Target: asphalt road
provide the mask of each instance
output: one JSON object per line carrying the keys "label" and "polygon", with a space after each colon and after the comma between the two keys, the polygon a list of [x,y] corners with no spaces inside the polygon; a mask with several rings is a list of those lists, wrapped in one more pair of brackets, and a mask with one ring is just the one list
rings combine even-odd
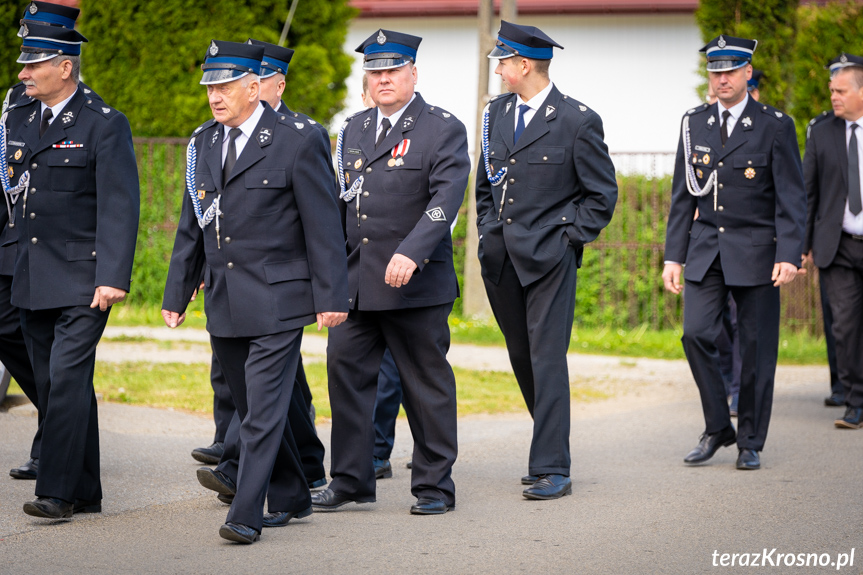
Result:
{"label": "asphalt road", "polygon": [[[521,573],[525,572],[634,574],[653,573],[710,573],[728,570],[785,573],[837,572],[836,559],[848,563],[854,549],[854,565],[841,568],[842,573],[863,574],[863,431],[836,430],[832,422],[843,410],[822,406],[829,387],[826,367],[780,367],[771,428],[759,471],[735,470],[736,449],[722,449],[706,466],[686,467],[681,459],[696,442],[704,425],[696,390],[684,363],[570,356],[571,369],[614,395],[608,400],[573,404],[572,446],[574,495],[550,502],[526,501],[521,495],[520,476],[526,473],[531,422],[527,416],[476,416],[459,419],[460,454],[454,469],[458,509],[441,517],[410,516],[409,470],[404,467],[412,448],[406,422],[399,422],[393,460],[395,477],[378,482],[377,502],[298,520],[285,528],[265,530],[261,541],[249,547],[228,543],[217,535],[228,509],[197,483],[190,449],[210,443],[213,423],[195,415],[100,402],[104,512],[58,522],[24,516],[20,506],[33,496],[34,483],[0,476],[0,573],[105,574],[130,573]],[[0,470],[24,463],[36,420],[20,409],[0,413]],[[757,552],[759,567],[721,567],[723,553],[751,554],[745,560],[752,565]],[[460,347],[456,354],[500,368],[499,357]],[[784,554],[810,554],[810,566],[786,567]],[[318,429],[327,445],[330,426],[321,423]],[[827,566],[812,567],[815,554]]]}

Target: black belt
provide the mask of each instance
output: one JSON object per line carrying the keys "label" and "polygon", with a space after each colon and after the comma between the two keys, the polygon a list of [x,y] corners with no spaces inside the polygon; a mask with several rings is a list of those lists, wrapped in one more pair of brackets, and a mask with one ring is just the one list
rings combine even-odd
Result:
{"label": "black belt", "polygon": [[843,230],[842,233],[845,236],[857,241],[863,241],[863,235],[851,234]]}

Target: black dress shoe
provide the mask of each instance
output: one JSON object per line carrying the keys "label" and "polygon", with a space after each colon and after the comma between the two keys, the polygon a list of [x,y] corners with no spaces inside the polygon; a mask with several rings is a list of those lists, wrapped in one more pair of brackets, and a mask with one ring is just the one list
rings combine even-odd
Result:
{"label": "black dress shoe", "polygon": [[427,497],[419,497],[414,505],[411,506],[410,511],[411,514],[422,515],[434,515],[445,514],[447,511],[455,509],[455,504],[449,505],[444,500]]}
{"label": "black dress shoe", "polygon": [[720,447],[732,445],[736,440],[736,434],[733,426],[730,426],[719,432],[711,434],[705,433],[701,435],[699,444],[684,458],[684,462],[690,464],[701,463],[710,459]]}
{"label": "black dress shoe", "polygon": [[327,479],[324,477],[313,481],[308,482],[308,486],[310,490],[319,489],[327,485]]}
{"label": "black dress shoe", "polygon": [[524,485],[533,485],[537,481],[539,480],[539,476],[532,475],[528,474],[528,475],[522,477],[521,480],[521,484]]}
{"label": "black dress shoe", "polygon": [[844,394],[840,393],[834,393],[828,397],[824,399],[825,406],[832,407],[841,407],[845,405],[845,399]]}
{"label": "black dress shoe", "polygon": [[391,478],[393,475],[391,464],[388,459],[383,459],[373,458],[373,462],[375,473],[375,478],[378,479],[387,478]]}
{"label": "black dress shoe", "polygon": [[17,479],[34,480],[37,478],[38,466],[38,459],[34,459],[30,458],[26,463],[19,467],[11,469],[9,473],[11,477]]}
{"label": "black dress shoe", "polygon": [[322,492],[316,493],[311,495],[312,507],[315,511],[334,511],[349,503],[355,501],[328,488]]}
{"label": "black dress shoe", "polygon": [[38,497],[36,500],[28,502],[23,505],[23,510],[26,514],[37,517],[53,519],[71,518],[73,514],[73,504],[56,498]]}
{"label": "black dress shoe", "polygon": [[192,457],[197,461],[208,464],[218,464],[224,452],[224,442],[215,442],[207,447],[196,448],[191,453]]}
{"label": "black dress shoe", "polygon": [[251,527],[237,523],[227,522],[219,529],[219,535],[223,538],[232,541],[245,544],[251,544],[260,539],[260,533]]}
{"label": "black dress shoe", "polygon": [[201,485],[207,488],[223,495],[236,495],[236,485],[232,479],[220,471],[205,467],[202,467],[197,470],[197,478]]}
{"label": "black dress shoe", "polygon": [[571,479],[567,476],[556,474],[541,475],[534,484],[523,491],[523,496],[528,499],[539,500],[548,500],[557,499],[572,494],[572,484]]}
{"label": "black dress shoe", "polygon": [[276,512],[263,514],[263,527],[268,528],[286,526],[291,519],[299,519],[307,517],[312,514],[312,508],[310,507],[304,510],[296,512]]}
{"label": "black dress shoe", "polygon": [[736,468],[742,470],[755,470],[760,469],[760,458],[757,451],[750,449],[740,449],[736,464]]}
{"label": "black dress shoe", "polygon": [[102,509],[101,500],[89,501],[75,500],[73,507],[73,514],[80,513],[101,513]]}
{"label": "black dress shoe", "polygon": [[218,494],[217,499],[221,502],[228,505],[231,505],[235,496],[232,494],[227,495],[223,494]]}
{"label": "black dress shoe", "polygon": [[854,407],[848,406],[842,419],[837,419],[834,423],[837,428],[860,429],[863,425],[863,408],[859,407]]}

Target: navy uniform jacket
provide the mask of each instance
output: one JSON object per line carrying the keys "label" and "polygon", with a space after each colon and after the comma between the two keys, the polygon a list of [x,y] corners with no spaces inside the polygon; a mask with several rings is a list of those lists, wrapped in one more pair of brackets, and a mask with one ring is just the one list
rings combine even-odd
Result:
{"label": "navy uniform jacket", "polygon": [[[700,282],[719,253],[726,285],[753,286],[770,283],[774,263],[784,262],[799,265],[802,253],[806,218],[806,197],[794,123],[790,117],[770,106],[759,103],[750,97],[724,148],[721,143],[719,104],[701,106],[690,111],[691,155],[685,158],[682,138],[678,149],[672,187],[672,197],[666,233],[665,260],[685,264],[685,280]],[[692,196],[687,189],[684,170],[686,161],[695,167],[699,185],[703,186],[713,171],[717,171],[719,186],[715,211],[713,191],[702,197]],[[696,207],[699,213],[698,219],[693,221]]]}
{"label": "navy uniform jacket", "polygon": [[[25,96],[9,105],[7,121],[7,160],[13,172],[12,183],[27,169],[31,175],[25,215],[23,193],[16,204],[15,228],[6,247],[17,241],[12,296],[14,306],[34,310],[91,304],[96,286],[108,286],[129,291],[139,216],[139,183],[130,127],[127,118],[79,85],[78,90],[40,140],[39,132],[41,109],[39,101]],[[8,220],[5,208],[0,215],[0,227]]]}
{"label": "navy uniform jacket", "polygon": [[[321,133],[328,145],[330,145],[330,137],[329,133],[325,127],[310,117],[304,114],[290,110],[282,100],[276,111],[289,117],[294,118],[301,122],[305,122],[308,126],[317,130]],[[339,193],[338,183],[332,162],[330,162],[330,168],[329,172],[332,178],[334,198],[338,199]]]}
{"label": "navy uniform jacket", "polygon": [[223,126],[211,120],[196,130],[195,145],[197,152],[195,187],[206,194],[200,205],[204,212],[222,190],[220,239],[218,244],[214,220],[201,231],[187,190],[185,194],[166,285],[163,308],[174,312],[184,312],[204,268],[205,304],[208,331],[216,337],[254,337],[296,329],[316,321],[316,312],[347,312],[346,267],[339,215],[332,192],[329,146],[319,131],[291,116],[275,112],[267,105],[254,133],[239,156],[228,182],[222,182],[222,154]]}
{"label": "navy uniform jacket", "polygon": [[[815,265],[821,268],[828,267],[832,262],[837,252],[840,241],[846,201],[848,196],[848,160],[846,138],[846,123],[844,119],[836,117],[833,112],[825,113],[812,120],[807,130],[807,137],[803,168],[808,200],[806,236],[803,252],[807,253],[812,250]],[[858,142],[862,138],[858,132]]]}
{"label": "navy uniform jacket", "polygon": [[[339,199],[346,223],[350,308],[365,310],[388,310],[438,305],[453,302],[458,296],[458,287],[453,261],[450,228],[462,204],[470,173],[466,133],[463,124],[452,115],[439,107],[427,105],[418,92],[381,145],[375,149],[377,109],[372,108],[353,117],[348,123],[343,138],[343,166],[348,188],[363,175],[362,193],[348,204]],[[385,283],[386,269],[395,252],[408,257],[418,266],[408,284],[393,289]],[[409,146],[401,165],[389,165],[394,147],[409,139]]]}
{"label": "navy uniform jacket", "polygon": [[[17,234],[14,230],[0,223],[0,275],[12,276],[17,252]],[[3,105],[3,112],[9,104],[25,104],[33,99],[26,96],[24,82],[19,82],[8,89]],[[101,101],[103,99],[82,82],[77,85],[89,99]],[[4,222],[8,219],[5,202],[0,201],[0,211],[4,212],[0,218],[0,222]],[[13,178],[12,185],[17,184],[17,179]]]}
{"label": "navy uniform jacket", "polygon": [[503,167],[507,167],[505,203],[501,212],[502,185],[491,186],[481,156],[476,181],[477,225],[480,238],[478,253],[484,276],[494,283],[498,282],[506,253],[510,257],[521,284],[525,286],[542,277],[561,261],[569,244],[576,248],[579,266],[584,244],[594,240],[611,219],[618,193],[614,170],[604,142],[601,119],[595,112],[553,87],[550,94],[522,133],[517,143],[513,145],[514,115],[517,111],[515,94],[502,95],[491,101],[489,113],[489,160],[494,174]]}

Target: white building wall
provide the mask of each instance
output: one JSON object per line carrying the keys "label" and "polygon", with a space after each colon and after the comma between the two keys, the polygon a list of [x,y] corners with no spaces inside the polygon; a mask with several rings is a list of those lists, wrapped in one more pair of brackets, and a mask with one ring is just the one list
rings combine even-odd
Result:
{"label": "white building wall", "polygon": [[[556,49],[550,70],[551,78],[560,90],[597,111],[603,119],[607,144],[611,152],[668,152],[676,150],[681,115],[699,102],[695,90],[701,80],[698,74],[700,34],[692,15],[576,15],[524,16],[517,19],[520,24],[537,26],[563,46],[564,50]],[[444,18],[410,18],[354,19],[349,30],[344,51],[357,56],[348,83],[349,90],[345,111],[333,120],[332,131],[337,131],[344,117],[361,108],[362,57],[353,50],[380,27],[424,37],[417,56],[418,82],[417,89],[428,102],[449,110],[466,125],[472,156],[476,129],[477,54],[476,18],[448,17]],[[491,94],[500,92],[499,77],[493,75]]]}

